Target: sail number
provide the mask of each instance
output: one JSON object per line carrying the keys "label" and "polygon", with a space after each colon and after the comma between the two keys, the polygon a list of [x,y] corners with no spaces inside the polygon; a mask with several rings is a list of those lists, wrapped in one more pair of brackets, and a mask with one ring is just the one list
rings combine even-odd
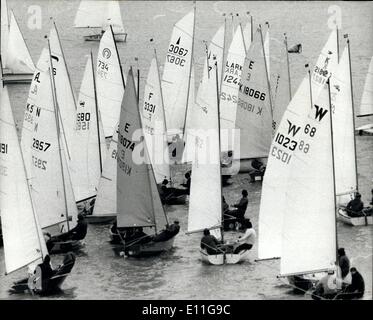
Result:
{"label": "sail number", "polygon": [[308,153],[310,147],[308,143],[306,143],[302,140],[300,140],[299,145],[297,141],[289,139],[289,138],[280,133],[277,133],[275,140],[275,141],[284,147],[289,149],[289,150],[293,151],[298,147],[299,150],[305,152],[303,153]]}
{"label": "sail number", "polygon": [[112,159],[117,159],[117,150],[115,149],[113,150],[111,155]]}
{"label": "sail number", "polygon": [[221,100],[233,101],[233,103],[237,103],[237,96],[235,95],[231,95],[224,92],[221,92],[220,99],[221,97]]}
{"label": "sail number", "polygon": [[170,46],[168,52],[175,54],[177,54],[181,56],[186,56],[188,52],[188,50],[183,48],[176,45],[170,44]]}
{"label": "sail number", "polygon": [[77,125],[76,129],[79,130],[89,130],[90,117],[90,113],[89,112],[83,113],[85,112],[80,112],[82,113],[77,113]]}
{"label": "sail number", "polygon": [[8,152],[8,144],[0,143],[0,153],[7,154]]}
{"label": "sail number", "polygon": [[234,77],[234,76],[226,74],[223,80],[224,81],[228,83],[231,83],[238,84],[238,77]]}
{"label": "sail number", "polygon": [[144,110],[150,112],[154,113],[155,111],[156,105],[149,103],[145,101],[144,104]]}
{"label": "sail number", "polygon": [[271,155],[275,157],[275,158],[280,160],[286,164],[289,164],[290,160],[292,156],[293,155],[287,154],[289,153],[282,151],[284,150],[279,149],[275,146],[273,146],[271,151]]}
{"label": "sail number", "polygon": [[98,68],[102,70],[109,71],[109,69],[108,64],[100,60],[98,60],[99,64],[98,62]]}
{"label": "sail number", "polygon": [[184,59],[179,58],[181,57],[176,57],[173,55],[167,54],[167,61],[170,63],[174,63],[176,65],[181,65],[179,66],[184,67],[185,65],[186,60]]}
{"label": "sail number", "polygon": [[43,151],[45,152],[50,146],[51,144],[47,142],[46,142],[33,138],[33,142],[32,146],[33,148],[38,150]]}
{"label": "sail number", "polygon": [[35,167],[43,170],[46,170],[46,167],[47,161],[45,161],[36,157],[32,156],[32,162]]}
{"label": "sail number", "polygon": [[264,101],[266,97],[266,93],[263,92],[263,93],[257,90],[255,90],[246,86],[242,84],[239,84],[239,91],[242,92],[247,95],[256,99],[261,99],[259,100]]}

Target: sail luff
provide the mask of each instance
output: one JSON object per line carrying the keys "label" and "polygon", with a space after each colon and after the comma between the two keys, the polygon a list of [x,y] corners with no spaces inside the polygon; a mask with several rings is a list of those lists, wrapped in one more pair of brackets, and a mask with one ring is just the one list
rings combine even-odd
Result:
{"label": "sail luff", "polygon": [[363,93],[361,99],[361,100],[358,117],[362,117],[373,116],[373,63],[373,56],[370,61],[364,85]]}

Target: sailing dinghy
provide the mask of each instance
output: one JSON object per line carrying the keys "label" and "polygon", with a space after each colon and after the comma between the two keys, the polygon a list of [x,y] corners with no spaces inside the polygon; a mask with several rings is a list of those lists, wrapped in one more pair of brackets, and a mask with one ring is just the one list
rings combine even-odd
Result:
{"label": "sailing dinghy", "polygon": [[[140,113],[132,69],[131,67],[127,77],[128,81],[123,100],[118,131],[117,174],[117,228],[147,228],[148,231],[156,236],[159,232],[159,228],[163,228],[168,225],[167,216],[161,203],[157,187],[153,169],[147,150],[147,145],[143,139],[143,132]],[[166,241],[153,241],[154,238],[149,233],[148,236],[130,241],[123,240],[126,255],[136,257],[157,254],[171,249],[174,241],[174,236]]]}
{"label": "sailing dinghy", "polygon": [[[364,86],[363,94],[361,99],[360,110],[358,117],[372,117],[373,115],[373,60],[373,56],[370,62],[369,67]],[[371,123],[361,126],[356,129],[359,135],[373,135],[373,124]]]}
{"label": "sailing dinghy", "polygon": [[[25,112],[21,143],[23,149],[27,175],[36,212],[43,230],[55,235],[65,230],[67,231],[76,224],[77,210],[66,158],[60,130],[60,114],[55,93],[54,78],[50,74],[53,64],[49,50],[44,49],[39,60],[31,86]],[[55,242],[51,252],[74,250],[81,246],[80,241],[74,240]]]}
{"label": "sailing dinghy", "polygon": [[85,41],[100,41],[104,33],[109,28],[110,24],[113,28],[115,42],[126,42],[127,33],[125,33],[121,15],[119,1],[100,1],[84,0],[81,1],[75,18],[74,25],[75,28],[94,28],[101,29],[99,33],[84,36]]}
{"label": "sailing dinghy", "polygon": [[[192,163],[192,173],[188,220],[188,233],[199,233],[206,229],[210,229],[217,239],[222,239],[224,234],[222,216],[222,191],[220,150],[220,128],[219,119],[217,67],[216,64],[207,77],[204,77],[199,89],[195,105],[191,111],[196,122],[194,124],[195,157]],[[243,251],[238,254],[228,253],[222,251],[218,254],[209,255],[205,250],[201,250],[202,261],[213,265],[234,264],[242,260],[248,251]],[[209,192],[205,193],[208,188]]]}
{"label": "sailing dinghy", "polygon": [[25,83],[27,84],[31,82],[35,67],[26,44],[13,12],[14,11],[10,11],[10,20],[8,15],[7,0],[1,0],[1,62],[3,71],[2,74],[4,84],[21,84]]}
{"label": "sailing dinghy", "polygon": [[27,266],[30,270],[36,268],[35,274],[28,278],[17,282],[13,285],[11,291],[17,293],[23,293],[30,290],[35,293],[44,294],[50,292],[54,292],[58,290],[70,272],[73,266],[66,266],[56,270],[55,274],[49,280],[45,281],[40,274],[40,268],[35,267],[43,261],[48,252],[39,222],[32,200],[28,183],[26,179],[26,172],[13,115],[10,104],[7,88],[1,84],[0,131],[0,209],[2,220],[4,243],[4,250],[6,273],[7,275]]}

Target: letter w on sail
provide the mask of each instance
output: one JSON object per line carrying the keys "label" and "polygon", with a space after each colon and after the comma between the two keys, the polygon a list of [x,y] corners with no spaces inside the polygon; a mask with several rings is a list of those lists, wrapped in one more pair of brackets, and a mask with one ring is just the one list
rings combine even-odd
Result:
{"label": "letter w on sail", "polygon": [[292,133],[293,137],[297,134],[300,129],[300,127],[298,126],[293,125],[289,120],[287,120],[288,122],[289,127],[288,130],[288,134]]}
{"label": "letter w on sail", "polygon": [[328,111],[327,109],[324,109],[318,106],[319,105],[314,105],[316,109],[315,114],[315,119],[318,119],[316,120],[321,121],[322,119]]}

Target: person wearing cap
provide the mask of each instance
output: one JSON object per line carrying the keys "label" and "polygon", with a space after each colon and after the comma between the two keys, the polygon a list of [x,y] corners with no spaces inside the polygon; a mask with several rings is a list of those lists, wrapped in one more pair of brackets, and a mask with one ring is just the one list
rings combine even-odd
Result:
{"label": "person wearing cap", "polygon": [[154,236],[152,240],[155,242],[167,241],[175,236],[179,233],[180,229],[179,221],[177,220],[175,220],[173,224],[169,225],[166,226],[166,228],[156,235]]}
{"label": "person wearing cap", "polygon": [[361,200],[361,194],[358,192],[357,192],[354,199],[350,201],[347,205],[346,210],[347,210],[347,214],[352,217],[359,217],[365,215],[362,213],[363,207],[364,209],[364,204]]}

